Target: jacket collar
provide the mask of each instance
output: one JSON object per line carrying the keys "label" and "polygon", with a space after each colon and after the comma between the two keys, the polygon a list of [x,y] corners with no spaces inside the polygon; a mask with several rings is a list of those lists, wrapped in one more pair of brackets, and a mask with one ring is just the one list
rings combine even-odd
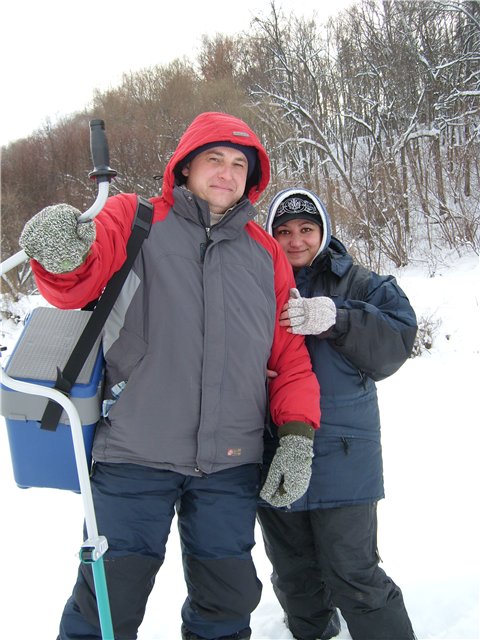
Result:
{"label": "jacket collar", "polygon": [[174,213],[197,224],[206,228],[212,228],[214,235],[214,239],[226,238],[227,239],[235,237],[244,227],[249,221],[253,220],[257,212],[249,200],[245,197],[227,211],[221,221],[212,227],[211,224],[209,207],[207,202],[184,187],[175,186],[173,192],[174,199],[173,210]]}
{"label": "jacket collar", "polygon": [[341,277],[352,267],[353,261],[344,244],[339,240],[332,236],[328,248],[321,252],[321,254],[313,261],[312,265],[303,268],[298,271],[295,276],[295,281],[308,281],[314,273],[322,271],[329,271],[339,277]]}

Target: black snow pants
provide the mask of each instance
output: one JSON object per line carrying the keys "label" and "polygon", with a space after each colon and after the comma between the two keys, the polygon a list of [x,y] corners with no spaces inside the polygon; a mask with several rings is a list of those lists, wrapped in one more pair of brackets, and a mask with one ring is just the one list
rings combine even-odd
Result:
{"label": "black snow pants", "polygon": [[321,637],[336,607],[340,609],[353,640],[413,640],[415,636],[404,603],[401,590],[378,565],[377,538],[377,503],[363,505],[298,512],[290,512],[264,507],[259,508],[258,515],[267,554],[273,566],[272,582],[275,593],[286,614],[288,625],[294,637],[300,640],[313,640]]}

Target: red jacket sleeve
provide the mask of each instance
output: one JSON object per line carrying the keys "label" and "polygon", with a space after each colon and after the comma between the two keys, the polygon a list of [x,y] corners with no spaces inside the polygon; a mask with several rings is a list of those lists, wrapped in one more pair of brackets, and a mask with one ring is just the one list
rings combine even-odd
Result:
{"label": "red jacket sleeve", "polygon": [[270,410],[274,423],[279,426],[291,421],[302,421],[317,429],[320,422],[320,390],[317,378],[313,372],[309,354],[303,336],[289,333],[279,325],[279,318],[282,308],[289,298],[290,289],[296,286],[292,269],[280,245],[257,225],[249,230],[253,238],[261,243],[273,258],[275,291],[277,301],[275,331],[268,367],[279,375],[269,380]]}

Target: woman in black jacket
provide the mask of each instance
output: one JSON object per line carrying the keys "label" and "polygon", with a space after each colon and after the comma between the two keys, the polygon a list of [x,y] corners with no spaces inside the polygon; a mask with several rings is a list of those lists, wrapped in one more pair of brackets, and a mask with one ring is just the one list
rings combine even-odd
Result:
{"label": "woman in black jacket", "polygon": [[[285,621],[295,638],[300,640],[329,639],[340,633],[340,623],[336,608],[340,609],[353,640],[412,640],[415,636],[405,608],[401,591],[378,565],[376,502],[384,496],[379,410],[375,382],[393,374],[410,356],[417,329],[415,314],[407,298],[392,276],[381,276],[354,263],[343,244],[330,234],[330,220],[324,206],[315,194],[305,189],[287,189],[276,195],[269,209],[267,229],[280,243],[294,269],[297,288],[282,313],[280,322],[290,332],[305,335],[313,367],[321,386],[321,428],[316,432],[311,483],[306,494],[288,507],[278,510],[263,502],[259,509],[259,517],[268,556],[273,566],[272,584],[285,613]],[[265,437],[265,472],[275,451],[276,442],[273,431]],[[268,485],[262,493],[268,494]]]}

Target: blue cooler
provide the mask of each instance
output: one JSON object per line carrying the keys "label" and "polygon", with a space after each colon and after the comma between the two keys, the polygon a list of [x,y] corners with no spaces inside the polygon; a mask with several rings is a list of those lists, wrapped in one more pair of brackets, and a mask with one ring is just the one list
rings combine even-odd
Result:
{"label": "blue cooler", "polygon": [[[40,428],[40,423],[49,398],[11,390],[2,385],[1,392],[1,415],[5,415],[15,480],[20,488],[43,487],[80,491],[71,431],[67,414],[63,412],[56,431],[50,431]],[[5,369],[6,373],[12,378],[45,386],[53,387],[57,376],[57,367],[63,369],[90,316],[91,311],[71,310],[39,307],[31,313]],[[70,397],[80,415],[88,464],[91,465],[91,453],[96,424],[100,416],[103,388],[104,363],[100,337],[98,339],[72,389]]]}

